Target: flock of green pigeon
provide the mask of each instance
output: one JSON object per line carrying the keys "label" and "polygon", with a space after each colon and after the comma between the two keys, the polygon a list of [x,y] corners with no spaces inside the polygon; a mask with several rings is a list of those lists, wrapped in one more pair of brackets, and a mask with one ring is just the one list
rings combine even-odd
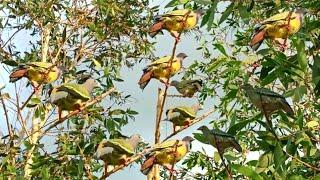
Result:
{"label": "flock of green pigeon", "polygon": [[[180,53],[174,57],[168,56],[163,57],[153,62],[143,69],[143,74],[138,83],[141,89],[145,88],[151,79],[157,79],[166,85],[175,87],[180,94],[184,97],[194,97],[195,93],[201,91],[203,82],[198,79],[193,80],[169,81],[182,67],[182,62],[188,56],[184,53]],[[304,11],[300,9],[293,12],[285,12],[272,16],[264,21],[257,27],[249,45],[256,51],[264,39],[270,39],[274,40],[285,39],[289,36],[299,31],[302,25],[302,20]],[[192,137],[187,136],[180,140],[168,140],[150,147],[152,150],[145,154],[145,160],[141,166],[141,172],[145,174],[149,173],[155,163],[161,165],[173,172],[173,165],[183,158],[187,154],[191,148]],[[55,87],[50,92],[50,102],[54,104],[58,107],[59,115],[59,120],[61,117],[61,111],[71,111],[79,109],[90,99],[93,88],[98,85],[96,81],[92,79],[87,79],[85,83],[81,84],[73,83],[65,83]],[[98,159],[104,160],[105,164],[105,169],[107,172],[108,166],[116,166],[126,164],[135,153],[135,150],[142,139],[139,135],[133,135],[129,138],[123,138],[104,140],[98,145],[94,156]],[[195,28],[200,18],[204,14],[202,10],[193,11],[186,9],[181,10],[176,10],[156,17],[154,23],[149,30],[150,37],[154,36],[163,30],[167,30],[178,41],[180,41],[180,33]],[[37,62],[32,62],[16,67],[10,75],[10,82],[14,82],[23,77],[27,78],[36,90],[40,85],[51,83],[59,78],[64,69],[51,63]],[[294,111],[283,96],[270,90],[262,88],[255,88],[248,84],[241,85],[241,87],[249,98],[253,105],[260,109],[267,119],[274,113],[280,110],[284,110],[289,116],[294,117]],[[205,138],[203,143],[213,145],[218,151],[222,155],[227,148],[232,147],[241,153],[242,149],[234,137],[217,129],[210,130],[207,126],[202,126],[198,129],[202,132]],[[179,127],[189,126],[196,118],[197,112],[201,106],[197,104],[190,107],[186,106],[180,106],[168,109],[166,112],[167,117],[166,120],[172,122],[174,131]]]}

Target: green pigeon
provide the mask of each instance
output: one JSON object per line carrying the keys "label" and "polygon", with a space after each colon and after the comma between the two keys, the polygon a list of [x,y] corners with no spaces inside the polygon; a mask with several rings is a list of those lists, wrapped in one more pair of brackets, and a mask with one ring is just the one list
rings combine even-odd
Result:
{"label": "green pigeon", "polygon": [[[290,12],[288,11],[280,13],[270,17],[259,24],[255,29],[255,33],[252,38],[249,45],[251,46],[253,50],[257,50],[263,41],[263,40],[267,38],[274,39],[278,38],[285,39],[289,36],[298,32],[302,26],[303,21],[303,17],[306,12],[306,10],[302,9],[298,9],[294,12]],[[289,21],[289,16],[290,18],[290,24]]]}
{"label": "green pigeon", "polygon": [[200,18],[204,13],[205,12],[201,9],[194,11],[187,9],[183,9],[179,10],[175,10],[162,15],[159,15],[155,17],[155,21],[149,29],[149,35],[152,37],[156,36],[156,35],[164,29],[165,29],[170,32],[170,33],[173,37],[178,38],[179,34],[180,33],[185,30],[189,30],[195,28]]}
{"label": "green pigeon", "polygon": [[218,129],[214,129],[210,130],[207,126],[201,126],[198,130],[202,131],[204,138],[204,139],[203,143],[211,145],[215,147],[222,156],[224,154],[225,150],[231,147],[235,148],[238,152],[242,152],[242,148],[241,147],[235,138],[235,137],[222,131]]}
{"label": "green pigeon", "polygon": [[282,110],[287,113],[290,117],[294,117],[294,112],[293,110],[286,100],[285,97],[277,93],[267,89],[263,88],[253,88],[250,84],[246,84],[242,86],[242,87],[252,103],[263,112],[267,119],[268,120],[271,115],[279,110]]}
{"label": "green pigeon", "polygon": [[181,140],[169,140],[159,144],[154,145],[152,148],[153,149],[150,153],[146,155],[146,159],[141,166],[140,170],[143,174],[148,175],[154,164],[158,164],[163,166],[171,172],[175,170],[173,170],[173,165],[179,161],[190,151],[191,147],[191,143],[194,139],[190,136],[186,136]]}
{"label": "green pigeon", "polygon": [[47,62],[29,62],[31,63],[21,64],[16,68],[12,70],[14,71],[10,74],[9,79],[10,77],[10,82],[15,82],[24,77],[26,77],[31,83],[33,87],[37,87],[40,84],[46,84],[51,83],[58,79],[61,75],[63,71],[65,68],[61,66],[57,66],[51,63]]}
{"label": "green pigeon", "polygon": [[167,110],[166,113],[167,119],[165,119],[165,121],[169,121],[173,123],[173,129],[175,133],[177,129],[177,126],[189,126],[190,122],[191,124],[195,118],[197,113],[200,108],[200,104],[196,104],[190,107],[186,106],[178,106]]}
{"label": "green pigeon", "polygon": [[153,78],[157,79],[164,83],[166,83],[167,79],[171,77],[177,73],[181,68],[182,66],[182,61],[188,56],[184,53],[179,53],[176,57],[171,60],[171,65],[170,67],[170,62],[171,56],[166,56],[159,59],[153,62],[149,65],[144,68],[143,70],[143,74],[140,79],[138,83],[139,84],[141,89],[143,90],[147,85],[150,81]]}
{"label": "green pigeon", "polygon": [[104,161],[106,170],[108,166],[116,166],[124,164],[135,154],[135,150],[138,145],[142,140],[141,136],[138,134],[134,134],[136,135],[132,135],[129,139],[119,138],[106,140],[102,140],[99,144],[95,153],[94,156],[96,159],[100,159]]}
{"label": "green pigeon", "polygon": [[91,92],[92,92],[94,88],[98,86],[97,82],[93,79],[87,79],[84,84],[70,83],[65,83],[57,87],[53,88],[53,89],[50,93],[50,102],[58,106],[59,115],[59,119],[61,119],[61,114],[62,110],[71,111],[77,110],[81,108],[87,101],[91,99]]}
{"label": "green pigeon", "polygon": [[179,93],[183,95],[185,97],[189,97],[189,98],[193,97],[195,93],[201,91],[203,83],[202,80],[185,80],[181,81],[173,81],[169,84],[175,87]]}

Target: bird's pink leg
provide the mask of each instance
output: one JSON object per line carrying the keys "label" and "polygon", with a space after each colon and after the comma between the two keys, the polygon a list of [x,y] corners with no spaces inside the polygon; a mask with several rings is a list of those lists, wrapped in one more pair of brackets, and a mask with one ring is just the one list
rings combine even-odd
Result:
{"label": "bird's pink leg", "polygon": [[172,165],[163,165],[165,168],[166,169],[171,173],[173,174],[177,174],[177,172],[173,167]]}
{"label": "bird's pink leg", "polygon": [[180,41],[179,33],[175,31],[171,31],[173,32],[170,32],[173,37],[174,37],[177,42],[181,42]]}
{"label": "bird's pink leg", "polygon": [[167,79],[159,79],[159,81],[163,83],[163,85],[164,83],[166,87],[170,87],[171,85],[168,81],[167,83]]}

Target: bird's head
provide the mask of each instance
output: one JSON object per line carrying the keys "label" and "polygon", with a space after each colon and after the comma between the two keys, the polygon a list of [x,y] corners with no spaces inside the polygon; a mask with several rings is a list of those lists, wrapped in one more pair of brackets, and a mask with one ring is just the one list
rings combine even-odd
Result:
{"label": "bird's head", "polygon": [[170,85],[174,86],[174,87],[178,86],[179,82],[175,80],[171,81]]}
{"label": "bird's head", "polygon": [[58,77],[61,77],[63,74],[68,73],[68,69],[64,66],[62,65],[60,65],[56,67],[58,72]]}
{"label": "bird's head", "polygon": [[192,106],[192,107],[194,110],[196,112],[203,109],[203,108],[202,104],[198,103],[193,105]]}
{"label": "bird's head", "polygon": [[203,132],[206,131],[207,131],[210,129],[206,126],[202,126],[197,129]]}
{"label": "bird's head", "polygon": [[305,15],[307,12],[308,14],[308,10],[304,8],[297,8],[295,12],[299,14]]}
{"label": "bird's head", "polygon": [[199,9],[194,12],[197,14],[197,18],[199,18],[205,14],[205,10],[203,9]]}
{"label": "bird's head", "polygon": [[91,93],[94,88],[99,87],[99,83],[95,80],[91,78],[90,78],[86,80],[83,85],[88,91],[89,92]]}
{"label": "bird's head", "polygon": [[144,141],[143,140],[143,139],[141,135],[139,134],[135,134],[131,136],[130,135],[130,139],[134,140],[138,142]]}
{"label": "bird's head", "polygon": [[182,60],[186,58],[187,57],[189,57],[184,53],[180,53],[177,55],[177,59],[178,58]]}
{"label": "bird's head", "polygon": [[253,89],[253,87],[249,84],[243,84],[245,85],[241,85],[240,88],[246,91]]}
{"label": "bird's head", "polygon": [[195,139],[190,136],[185,136],[182,140],[182,141],[187,147],[187,151],[189,151],[192,147],[191,143]]}
{"label": "bird's head", "polygon": [[182,141],[191,143],[194,139],[193,137],[189,136],[185,136],[182,140]]}

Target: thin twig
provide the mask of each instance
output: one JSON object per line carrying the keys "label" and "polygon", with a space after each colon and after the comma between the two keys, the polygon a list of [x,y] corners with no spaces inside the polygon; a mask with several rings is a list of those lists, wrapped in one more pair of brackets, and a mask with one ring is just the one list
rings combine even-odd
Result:
{"label": "thin twig", "polygon": [[10,138],[13,138],[13,133],[9,122],[9,118],[7,109],[4,101],[2,96],[2,92],[0,90],[0,94],[1,102],[4,112],[7,126],[8,131]]}
{"label": "thin twig", "polygon": [[[176,49],[179,42],[180,37],[182,33],[181,31],[178,36],[178,37],[175,38],[174,46],[173,47],[171,57],[169,60],[169,65],[168,72],[169,76],[166,81],[165,84],[165,88],[160,106],[161,107],[157,107],[157,115],[156,122],[155,139],[155,143],[158,143],[160,140],[160,124],[162,117],[163,112],[165,103],[166,102],[168,87],[169,89],[168,83],[169,85],[171,75],[173,59],[174,59],[176,53]],[[155,166],[154,167],[154,175],[152,179],[158,180],[156,179],[158,178],[154,178],[159,176],[159,170],[157,165]],[[190,9],[184,16],[183,26],[185,26],[188,16],[191,12]]]}
{"label": "thin twig", "polygon": [[176,140],[175,144],[174,145],[175,150],[174,151],[174,155],[173,153],[174,157],[172,163],[172,165],[170,173],[169,180],[173,180],[174,175],[173,174],[174,167],[175,163],[177,157],[176,157],[179,140]]}
{"label": "thin twig", "polygon": [[301,163],[307,167],[315,171],[316,171],[320,172],[320,168],[318,168],[308,163],[303,161],[300,159],[294,156],[292,156],[292,155],[285,151],[285,152],[287,155]]}
{"label": "thin twig", "polygon": [[15,35],[21,30],[22,30],[22,27],[18,27],[18,28],[8,39],[2,46],[1,49],[3,49],[8,43],[9,42],[10,42]]}

